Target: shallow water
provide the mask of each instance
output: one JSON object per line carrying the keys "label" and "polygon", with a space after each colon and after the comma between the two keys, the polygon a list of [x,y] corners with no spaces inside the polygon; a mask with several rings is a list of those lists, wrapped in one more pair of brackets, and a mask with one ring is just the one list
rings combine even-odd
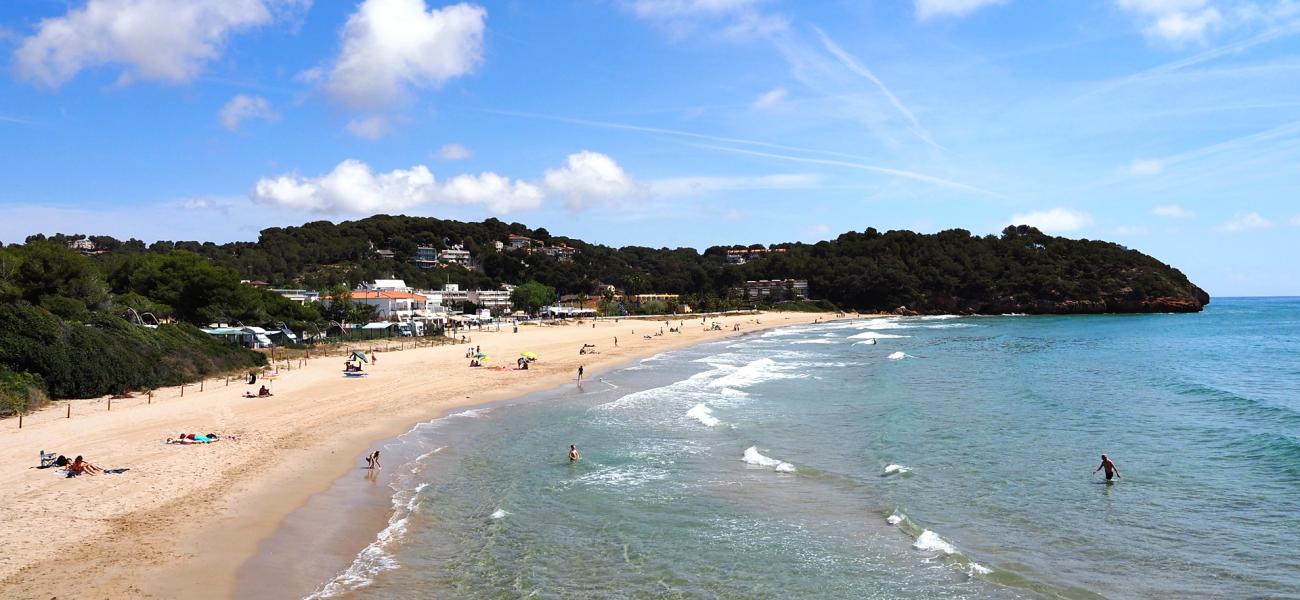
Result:
{"label": "shallow water", "polygon": [[[421,597],[688,597],[1075,598],[1300,597],[1300,314],[1298,300],[1224,299],[1195,315],[924,318],[889,318],[793,327],[661,355],[585,384],[508,406],[450,416],[408,432],[389,452],[407,459],[396,468],[393,523],[347,572],[321,589],[322,597]],[[1117,463],[1123,476],[1114,486],[1091,474],[1104,451]],[[584,453],[576,465],[564,459],[570,442]]]}

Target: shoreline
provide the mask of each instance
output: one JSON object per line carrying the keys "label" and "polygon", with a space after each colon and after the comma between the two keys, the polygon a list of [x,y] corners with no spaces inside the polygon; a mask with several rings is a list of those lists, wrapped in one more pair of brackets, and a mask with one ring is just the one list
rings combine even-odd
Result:
{"label": "shoreline", "polygon": [[[276,532],[285,519],[355,468],[362,449],[392,438],[440,414],[553,389],[572,381],[577,365],[589,365],[593,375],[657,353],[759,330],[833,319],[826,313],[761,313],[710,318],[724,326],[721,332],[692,327],[693,318],[679,318],[683,333],[642,338],[654,322],[631,320],[587,322],[554,326],[526,325],[516,334],[509,331],[473,333],[472,342],[504,358],[532,349],[543,357],[529,372],[467,368],[462,344],[382,353],[365,380],[340,381],[336,356],[316,359],[273,382],[274,399],[242,398],[243,387],[214,386],[181,399],[157,398],[151,407],[142,404],[96,413],[81,405],[74,419],[62,419],[57,406],[35,414],[21,430],[7,429],[0,437],[0,499],[24,508],[5,515],[0,543],[12,551],[0,559],[0,594],[6,597],[97,596],[132,598],[173,597],[178,589],[202,589],[206,597],[232,597],[241,567],[258,553],[259,545]],[[82,454],[106,468],[130,467],[127,474],[64,480],[47,471],[29,470],[32,449]],[[202,431],[237,435],[241,439],[203,446],[175,447],[160,443],[176,431]],[[47,568],[54,561],[77,563],[80,577],[68,578],[64,569]],[[595,341],[601,354],[579,355],[571,348]],[[615,335],[621,339],[617,350],[608,341]],[[742,332],[729,330],[739,322]]]}

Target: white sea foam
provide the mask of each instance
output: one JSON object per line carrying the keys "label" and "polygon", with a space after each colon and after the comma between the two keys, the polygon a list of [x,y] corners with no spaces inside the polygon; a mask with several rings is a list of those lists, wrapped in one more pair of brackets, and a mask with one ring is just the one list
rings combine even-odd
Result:
{"label": "white sea foam", "polygon": [[951,555],[958,552],[956,548],[937,534],[930,530],[926,529],[921,534],[914,542],[913,547],[923,551],[940,552]]}
{"label": "white sea foam", "polygon": [[490,519],[496,520],[501,519],[512,514],[502,509],[498,509],[490,515]]}
{"label": "white sea foam", "polygon": [[797,340],[790,343],[793,345],[820,344],[832,344],[835,342],[831,339],[819,338],[818,339],[802,340]]}
{"label": "white sea foam", "polygon": [[710,408],[704,404],[700,403],[691,408],[686,414],[686,416],[694,418],[707,427],[717,426],[720,422],[716,417],[712,416]]}
{"label": "white sea foam", "polygon": [[746,387],[769,380],[802,377],[807,377],[801,374],[792,374],[769,358],[762,358],[753,361],[723,376],[713,380],[708,384],[712,387],[722,387],[741,388]]}
{"label": "white sea foam", "polygon": [[897,514],[892,514],[887,517],[886,521],[891,525],[897,525],[903,521],[903,517]]}
{"label": "white sea foam", "polygon": [[989,568],[974,562],[970,562],[967,566],[967,573],[973,576],[978,575],[985,575],[991,573],[992,569]]}
{"label": "white sea foam", "polygon": [[910,467],[896,464],[890,464],[883,468],[882,476],[900,475],[911,472]]}
{"label": "white sea foam", "polygon": [[910,336],[878,332],[876,331],[868,331],[850,336],[846,339],[898,339],[912,337]]}
{"label": "white sea foam", "polygon": [[310,600],[336,597],[372,584],[376,575],[383,571],[397,569],[400,565],[389,549],[392,543],[402,538],[407,530],[410,516],[419,503],[419,493],[428,487],[429,483],[423,483],[406,493],[400,492],[394,494],[393,499],[394,511],[387,526],[377,534],[376,539],[359,553],[350,566],[306,598]]}
{"label": "white sea foam", "polygon": [[891,360],[901,360],[910,356],[901,351],[897,351],[890,354],[887,358]]}
{"label": "white sea foam", "polygon": [[852,346],[863,345],[876,345],[876,339],[869,339],[863,341],[855,342]]}
{"label": "white sea foam", "polygon": [[778,472],[790,473],[796,471],[794,465],[783,461],[766,456],[760,453],[754,445],[745,450],[741,460],[748,464],[759,466],[772,468]]}
{"label": "white sea foam", "polygon": [[653,481],[659,481],[667,479],[670,474],[668,470],[651,466],[650,465],[630,465],[603,467],[595,471],[582,476],[574,481],[580,484],[619,487],[637,487]]}

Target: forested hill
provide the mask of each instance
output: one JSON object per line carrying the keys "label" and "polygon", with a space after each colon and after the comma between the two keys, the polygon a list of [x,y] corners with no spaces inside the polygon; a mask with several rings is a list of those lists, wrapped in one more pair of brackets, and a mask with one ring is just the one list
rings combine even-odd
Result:
{"label": "forested hill", "polygon": [[[378,278],[398,277],[420,288],[436,288],[449,281],[471,289],[536,281],[556,288],[560,294],[598,294],[598,284],[612,284],[628,294],[655,292],[683,294],[682,302],[698,309],[726,307],[729,290],[748,279],[807,279],[812,297],[827,300],[844,309],[988,314],[1005,313],[1198,312],[1210,298],[1176,269],[1152,257],[1110,242],[1052,237],[1028,226],[1008,226],[1000,236],[976,236],[959,228],[932,234],[868,229],[814,244],[793,243],[773,245],[785,251],[768,253],[738,265],[727,264],[726,251],[743,247],[710,247],[702,253],[690,248],[607,247],[492,218],[477,224],[430,218],[381,215],[337,224],[324,221],[262,231],[258,241],[221,244],[190,242],[157,242],[146,247],[142,242],[91,236],[101,254],[92,260],[121,265],[124,255],[191,252],[246,279],[267,281],[276,286],[324,290]],[[441,249],[459,244],[472,253],[479,268],[471,270],[455,266],[422,270],[409,262],[420,245]],[[567,245],[578,249],[571,262],[521,250],[496,250],[495,242],[506,241],[511,234],[531,237],[547,245]],[[29,244],[46,241],[63,244],[83,236],[59,236],[46,240],[42,235],[27,239]],[[381,255],[379,250],[392,250],[392,259]]]}

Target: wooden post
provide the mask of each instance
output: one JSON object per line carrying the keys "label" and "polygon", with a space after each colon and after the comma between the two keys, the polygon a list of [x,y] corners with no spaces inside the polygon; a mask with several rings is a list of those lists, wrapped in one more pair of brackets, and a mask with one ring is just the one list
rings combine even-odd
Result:
{"label": "wooden post", "polygon": [[225,384],[227,388],[228,387],[230,383],[230,377],[228,376],[226,376],[226,380]]}
{"label": "wooden post", "polygon": [[200,390],[201,392],[204,391],[204,380],[201,380],[200,383]]}
{"label": "wooden post", "polygon": [[147,404],[151,405],[152,399],[154,395],[153,390],[149,390],[147,396]]}
{"label": "wooden post", "polygon": [[23,426],[23,413],[20,411],[18,415],[19,417],[18,425],[18,429],[21,429]]}
{"label": "wooden post", "polygon": [[184,395],[185,384],[181,384],[180,389],[180,396],[183,397]]}
{"label": "wooden post", "polygon": [[113,398],[109,396],[107,407],[107,411],[111,411],[112,402]]}
{"label": "wooden post", "polygon": [[66,418],[70,419],[70,415],[71,403],[69,402],[66,406],[67,410],[67,413]]}

